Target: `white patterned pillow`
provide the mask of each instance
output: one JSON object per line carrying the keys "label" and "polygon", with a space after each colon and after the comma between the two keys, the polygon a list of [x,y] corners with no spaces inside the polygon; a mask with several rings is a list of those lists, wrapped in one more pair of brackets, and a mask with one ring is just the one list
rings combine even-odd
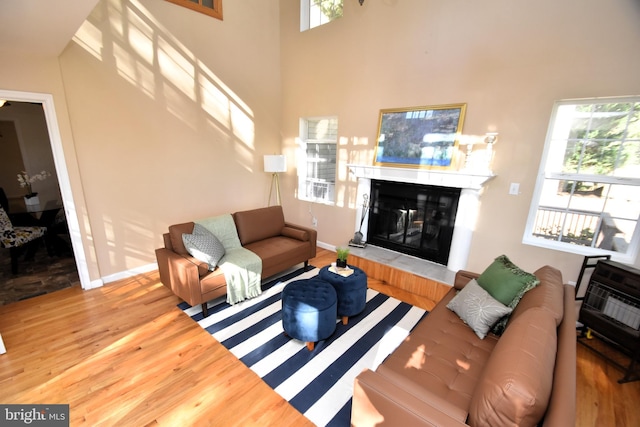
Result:
{"label": "white patterned pillow", "polygon": [[447,308],[453,311],[469,326],[470,326],[479,338],[483,339],[496,322],[498,322],[502,317],[511,313],[512,309],[506,306],[492,297],[489,293],[480,286],[474,278],[447,304]]}
{"label": "white patterned pillow", "polygon": [[182,236],[183,242],[188,253],[198,260],[205,262],[209,265],[209,270],[213,271],[222,257],[224,256],[226,252],[224,247],[215,235],[201,225],[196,223],[192,234],[183,233]]}

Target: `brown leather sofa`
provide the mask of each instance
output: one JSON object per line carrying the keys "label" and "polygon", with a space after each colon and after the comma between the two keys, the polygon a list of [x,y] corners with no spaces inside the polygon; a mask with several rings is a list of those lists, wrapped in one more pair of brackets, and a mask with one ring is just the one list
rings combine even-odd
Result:
{"label": "brown leather sofa", "polygon": [[542,426],[565,427],[575,425],[576,398],[576,321],[574,288],[562,283],[561,272],[546,265],[534,273],[542,283],[526,293],[512,313],[504,333],[500,337],[490,334],[481,340],[447,305],[458,290],[479,274],[463,271],[457,272],[454,287],[416,327],[407,338],[375,371],[365,370],[355,379],[351,421],[353,426]]}
{"label": "brown leather sofa", "polygon": [[[258,255],[262,261],[262,279],[268,278],[300,263],[308,264],[308,260],[316,256],[317,233],[315,229],[300,226],[285,221],[281,205],[272,207],[243,211],[232,214],[242,246]],[[193,233],[194,221],[170,226],[168,233],[163,234],[164,248],[155,249],[161,282],[178,296],[192,306],[200,304],[203,310],[203,316],[208,316],[207,301],[225,295],[227,291],[225,278],[219,266],[210,272],[207,264],[194,258],[187,252],[182,239],[182,233]]]}

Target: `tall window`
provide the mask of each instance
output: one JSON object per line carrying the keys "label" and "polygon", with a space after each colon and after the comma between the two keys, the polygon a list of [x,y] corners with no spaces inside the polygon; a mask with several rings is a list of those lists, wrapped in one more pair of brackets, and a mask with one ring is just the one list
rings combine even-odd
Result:
{"label": "tall window", "polygon": [[168,1],[188,8],[193,10],[213,17],[218,19],[223,20],[222,9],[222,0],[166,0]]}
{"label": "tall window", "polygon": [[300,0],[301,4],[301,22],[300,31],[305,31],[327,23],[343,16],[343,0]]}
{"label": "tall window", "polygon": [[321,117],[317,118],[304,118],[300,120],[300,156],[298,164],[298,176],[299,180],[298,195],[299,199],[325,203],[333,203],[335,191],[336,170],[337,134],[338,121],[336,117]]}
{"label": "tall window", "polygon": [[587,255],[610,254],[612,258],[621,262],[634,262],[637,254],[640,235],[638,224],[640,213],[640,97],[616,98],[561,101],[554,106],[538,178],[524,237],[526,243]]}

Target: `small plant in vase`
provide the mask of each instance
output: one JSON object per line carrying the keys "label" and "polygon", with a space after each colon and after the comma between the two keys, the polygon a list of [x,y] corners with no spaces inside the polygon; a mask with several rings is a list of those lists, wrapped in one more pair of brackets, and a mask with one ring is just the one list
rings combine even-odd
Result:
{"label": "small plant in vase", "polygon": [[22,171],[21,173],[17,174],[17,178],[19,183],[22,188],[26,187],[27,194],[24,197],[29,198],[36,196],[38,194],[32,190],[32,184],[37,181],[43,181],[52,175],[48,172],[43,170],[43,171],[39,173],[32,176],[28,175],[26,171]]}
{"label": "small plant in vase", "polygon": [[350,252],[348,248],[336,248],[337,256],[336,266],[340,268],[346,268],[347,266],[347,260],[349,253]]}
{"label": "small plant in vase", "polygon": [[39,205],[38,193],[32,190],[32,184],[38,181],[43,181],[48,178],[51,174],[44,170],[39,173],[32,176],[28,175],[26,171],[22,171],[21,173],[17,174],[17,178],[19,183],[21,187],[26,188],[26,195],[24,196],[25,204],[28,205]]}

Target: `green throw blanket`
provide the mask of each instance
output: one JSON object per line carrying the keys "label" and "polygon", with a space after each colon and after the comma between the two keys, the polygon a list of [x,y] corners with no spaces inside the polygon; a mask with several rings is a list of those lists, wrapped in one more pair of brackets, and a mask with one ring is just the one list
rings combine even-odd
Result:
{"label": "green throw blanket", "polygon": [[196,222],[211,231],[223,245],[226,253],[218,263],[224,274],[227,285],[227,303],[232,304],[261,295],[261,282],[262,260],[254,253],[242,247],[240,242],[235,224],[231,215],[227,214],[219,216],[203,219]]}

